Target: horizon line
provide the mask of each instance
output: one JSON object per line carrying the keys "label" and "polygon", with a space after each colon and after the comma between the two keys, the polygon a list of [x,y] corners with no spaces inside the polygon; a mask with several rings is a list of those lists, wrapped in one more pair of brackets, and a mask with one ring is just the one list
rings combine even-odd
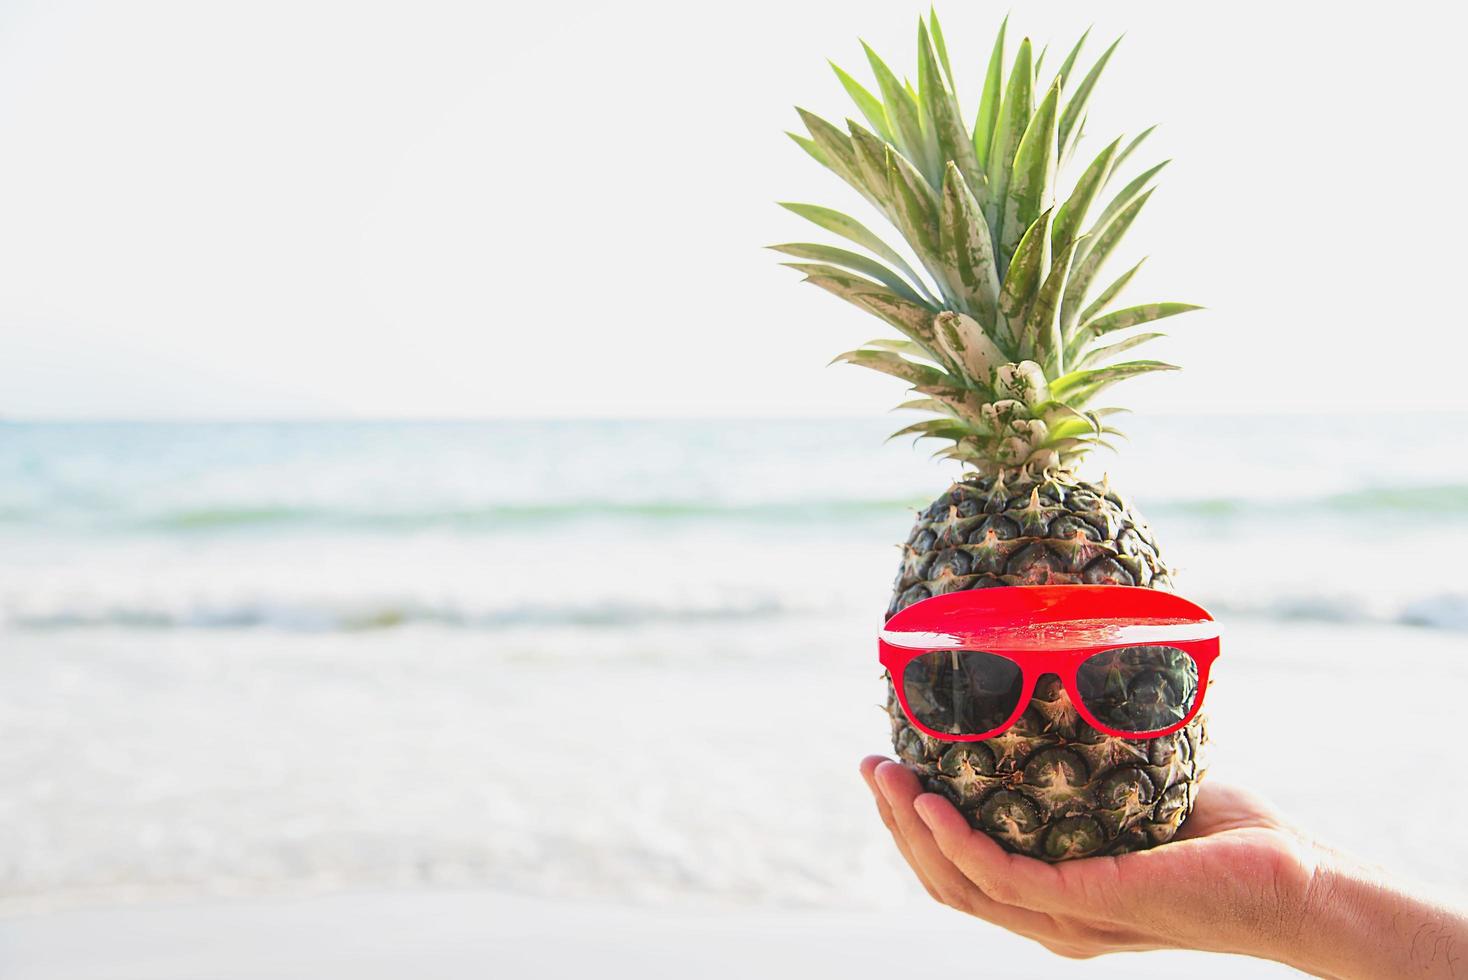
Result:
{"label": "horizon line", "polygon": [[[270,424],[382,424],[386,423],[457,424],[516,422],[659,422],[852,421],[875,420],[897,414],[896,410],[873,413],[703,413],[684,415],[625,413],[601,415],[554,414],[416,415],[196,415],[6,415],[0,412],[0,424],[177,424],[186,425],[219,424],[261,425]],[[1255,409],[1245,408],[1190,408],[1129,413],[1130,417],[1322,417],[1358,413],[1360,408],[1342,407]],[[1404,406],[1372,409],[1369,414],[1394,416],[1430,412],[1468,415],[1468,406]]]}

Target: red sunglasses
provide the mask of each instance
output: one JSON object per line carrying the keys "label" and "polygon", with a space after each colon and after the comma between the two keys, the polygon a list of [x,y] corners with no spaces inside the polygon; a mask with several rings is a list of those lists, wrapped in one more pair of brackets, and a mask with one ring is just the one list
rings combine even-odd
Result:
{"label": "red sunglasses", "polygon": [[922,600],[893,615],[879,637],[879,660],[891,675],[901,707],[914,726],[931,737],[947,741],[976,741],[992,737],[1013,726],[1030,702],[1038,679],[1049,672],[1057,675],[1082,719],[1106,734],[1133,739],[1162,737],[1183,727],[1198,714],[1219,647],[1219,627],[1200,606],[1167,592],[1125,586],[1052,585],[1003,587],[952,592]]}

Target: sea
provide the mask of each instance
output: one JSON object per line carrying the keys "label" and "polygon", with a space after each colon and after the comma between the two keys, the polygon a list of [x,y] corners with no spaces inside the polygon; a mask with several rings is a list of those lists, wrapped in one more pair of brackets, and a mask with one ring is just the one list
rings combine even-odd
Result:
{"label": "sea", "polygon": [[[913,512],[942,491],[957,471],[930,458],[933,445],[883,440],[903,419],[0,423],[0,912],[292,891],[452,886],[643,903],[861,904],[909,887],[854,772],[860,755],[886,747],[873,639]],[[1468,819],[1468,790],[1440,775],[1457,767],[1455,709],[1441,692],[1468,679],[1468,460],[1461,451],[1468,414],[1137,417],[1119,455],[1098,451],[1082,475],[1108,480],[1151,521],[1182,590],[1226,624],[1214,729],[1220,777],[1257,786],[1350,844],[1430,879],[1450,849],[1468,867],[1468,845],[1391,832],[1403,791],[1433,799],[1415,814]]]}

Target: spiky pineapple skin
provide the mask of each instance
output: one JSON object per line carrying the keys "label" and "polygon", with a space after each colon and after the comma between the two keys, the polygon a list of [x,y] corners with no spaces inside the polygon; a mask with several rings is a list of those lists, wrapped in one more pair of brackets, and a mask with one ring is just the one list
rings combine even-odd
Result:
{"label": "spiky pineapple skin", "polygon": [[[1054,674],[1040,680],[1030,705],[1011,729],[983,742],[945,742],[927,736],[907,723],[889,677],[887,706],[895,751],[929,789],[949,798],[976,828],[984,831],[1010,850],[1050,861],[1144,849],[1171,839],[1191,811],[1206,767],[1207,721],[1201,714],[1182,730],[1160,739],[1130,740],[1105,735],[1080,718]],[[1079,481],[971,476],[958,482],[919,514],[904,549],[887,616],[934,594],[1007,585],[1110,584],[1169,589],[1171,576],[1145,520],[1109,487]]]}

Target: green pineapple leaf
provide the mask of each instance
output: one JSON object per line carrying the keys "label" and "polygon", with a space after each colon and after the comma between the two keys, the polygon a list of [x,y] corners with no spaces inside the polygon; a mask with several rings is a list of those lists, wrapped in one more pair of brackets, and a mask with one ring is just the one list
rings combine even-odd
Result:
{"label": "green pineapple leaf", "polygon": [[868,368],[906,381],[913,385],[941,385],[950,377],[938,368],[909,361],[889,351],[858,349],[837,355],[831,363],[845,362]]}
{"label": "green pineapple leaf", "polygon": [[1027,307],[1039,283],[1043,268],[1048,260],[1051,210],[1047,210],[1034,221],[1015,249],[1013,260],[1005,276],[1000,293],[999,311],[1011,321],[1019,319]]}
{"label": "green pineapple leaf", "polygon": [[988,378],[996,367],[1008,362],[1010,358],[985,334],[978,322],[964,314],[951,311],[942,311],[935,316],[933,323],[936,342],[948,359],[969,378]]}
{"label": "green pineapple leaf", "polygon": [[900,296],[874,281],[837,267],[816,263],[781,263],[805,274],[807,281],[846,300],[859,308],[880,318],[929,351],[934,360],[942,361],[942,357],[935,353],[936,345],[933,333],[933,310],[924,304],[915,303]]}
{"label": "green pineapple leaf", "polygon": [[945,39],[935,10],[930,4],[929,29],[933,44],[950,88],[956,89],[956,85],[952,71]]}
{"label": "green pineapple leaf", "polygon": [[921,345],[913,341],[887,338],[879,338],[864,343],[863,348],[889,351],[910,359],[932,362],[934,366],[943,367],[943,362],[937,359],[934,354]]}
{"label": "green pineapple leaf", "polygon": [[876,207],[882,208],[882,200],[874,190],[867,185],[859,166],[855,149],[849,135],[818,116],[801,108],[796,107],[812,138],[824,157],[826,166],[838,175]]}
{"label": "green pineapple leaf", "polygon": [[786,135],[790,138],[820,164],[829,169],[831,165],[814,140],[796,133],[787,131]]}
{"label": "green pineapple leaf", "polygon": [[1131,140],[1120,152],[1114,164],[1114,171],[1121,168],[1125,162],[1156,128],[1155,124],[1144,130]]}
{"label": "green pineapple leaf", "polygon": [[1089,26],[1083,33],[1065,58],[1054,79],[1055,83],[1060,83],[1063,87],[1067,86],[1074,66],[1093,28]]}
{"label": "green pineapple leaf", "polygon": [[1022,358],[1043,354],[1050,369],[1058,374],[1065,371],[1064,344],[1059,319],[1060,307],[1075,252],[1083,239],[1070,241],[1055,258],[1049,273],[1037,292],[1026,313],[1020,350]]}
{"label": "green pineapple leaf", "polygon": [[952,415],[977,428],[984,426],[981,409],[984,398],[993,396],[989,392],[982,390],[950,384],[918,385],[917,392],[947,405]]}
{"label": "green pineapple leaf", "polygon": [[1052,242],[1055,247],[1061,247],[1078,237],[1091,205],[1111,173],[1120,142],[1120,137],[1105,148],[1083,172],[1071,194],[1057,211],[1052,232]]}
{"label": "green pineapple leaf", "polygon": [[1056,443],[1060,441],[1081,440],[1088,439],[1099,434],[1085,420],[1071,418],[1049,425],[1049,444],[1051,448],[1056,448]]}
{"label": "green pineapple leaf", "polygon": [[893,134],[882,102],[855,79],[833,62],[828,62],[845,90],[857,105],[860,112],[876,132],[887,142],[896,142]]}
{"label": "green pineapple leaf", "polygon": [[1083,325],[1097,336],[1202,308],[1196,305],[1174,302],[1162,302],[1135,306],[1104,315],[1088,322]]}
{"label": "green pineapple leaf", "polygon": [[896,140],[890,141],[924,173],[930,170],[924,153],[926,142],[923,134],[915,98],[910,92],[896,77],[881,59],[866,43],[861,43],[878,82],[887,118],[891,121]]}
{"label": "green pineapple leaf", "polygon": [[889,144],[848,117],[847,124],[862,179],[882,201],[879,210],[895,223],[889,179],[887,174],[886,155]]}
{"label": "green pineapple leaf", "polygon": [[1067,155],[1072,144],[1072,139],[1079,135],[1079,125],[1095,85],[1121,40],[1119,37],[1106,49],[1074,91],[1062,115],[1059,125],[1060,152],[1063,157]]}
{"label": "green pineapple leaf", "polygon": [[902,402],[889,411],[918,411],[933,412],[943,414],[952,414],[955,410],[949,405],[934,398],[919,398]]}
{"label": "green pineapple leaf", "polygon": [[1090,432],[1097,435],[1101,434],[1102,426],[1099,417],[1093,412],[1084,412],[1063,402],[1052,400],[1032,407],[1032,412],[1046,422],[1054,434],[1067,435],[1079,432]]}
{"label": "green pineapple leaf", "polygon": [[889,442],[908,435],[916,435],[919,439],[926,438],[961,439],[972,434],[972,428],[950,417],[923,420],[903,427],[890,435],[884,440]]}
{"label": "green pineapple leaf", "polygon": [[1056,379],[1050,385],[1052,396],[1063,398],[1073,405],[1079,404],[1104,388],[1121,380],[1152,372],[1178,370],[1177,366],[1163,362],[1151,360],[1138,360],[1104,367],[1075,370]]}
{"label": "green pineapple leaf", "polygon": [[919,294],[915,288],[898,274],[881,263],[868,257],[836,247],[815,243],[786,243],[769,246],[772,250],[797,258],[835,265],[860,273],[882,283],[904,298],[916,303],[927,303],[928,299]]}
{"label": "green pineapple leaf", "polygon": [[[805,274],[805,281],[817,286],[847,301],[867,313],[874,313],[872,309],[859,300],[863,297],[881,292],[885,289],[880,284],[844,270],[815,264],[781,263],[787,267],[792,268]],[[891,324],[905,333],[905,328],[896,324]]]}
{"label": "green pineapple leaf", "polygon": [[939,289],[945,288],[939,256],[938,227],[938,205],[931,186],[906,158],[889,146],[886,155],[888,177],[895,215],[899,229],[917,253],[919,258],[938,280]]}
{"label": "green pineapple leaf", "polygon": [[988,64],[973,132],[973,142],[976,158],[981,169],[987,172],[999,113],[1003,81],[1004,44],[1008,17],[1006,16],[999,29]]}
{"label": "green pineapple leaf", "polygon": [[1042,210],[1046,210],[1052,202],[1057,161],[1056,131],[1060,91],[1058,82],[1048,92],[1026,128],[1016,150],[1011,174],[1006,190],[1002,232],[999,239],[1000,255],[1012,255],[1019,241]]}
{"label": "green pineapple leaf", "polygon": [[1043,446],[1036,450],[1036,454],[1050,453],[1059,454],[1073,451],[1082,447],[1088,447],[1096,441],[1092,438],[1081,438],[1074,436],[1057,437],[1057,434],[1052,432],[1048,434]]}
{"label": "green pineapple leaf", "polygon": [[883,293],[897,297],[879,283],[848,270],[822,263],[785,262],[780,264],[804,274],[808,281],[844,298],[863,309],[868,309],[856,301],[859,297],[876,293]]}
{"label": "green pineapple leaf", "polygon": [[1062,313],[1062,328],[1069,331],[1089,289],[1091,283],[1144,206],[1152,192],[1148,190],[1105,223],[1089,242],[1090,246],[1079,260],[1066,291]]}
{"label": "green pineapple leaf", "polygon": [[[986,211],[994,241],[998,244],[1004,241],[1003,230],[1004,214],[1009,182],[1017,148],[1033,114],[1033,80],[1030,43],[1027,37],[1022,41],[1003,96],[987,166],[988,197]],[[1007,267],[1010,255],[1001,245],[999,256],[1001,275]]]}
{"label": "green pineapple leaf", "polygon": [[1093,348],[1086,352],[1074,366],[1078,370],[1091,367],[1104,362],[1126,351],[1153,340],[1167,336],[1159,332],[1147,332],[1134,335],[1112,344]]}
{"label": "green pineapple leaf", "polygon": [[998,306],[999,288],[998,271],[987,224],[977,200],[955,164],[950,160],[945,170],[939,224],[939,248],[944,265],[956,272],[955,283],[968,307],[983,323],[993,323]]}
{"label": "green pineapple leaf", "polygon": [[912,281],[921,282],[919,277],[899,254],[857,220],[835,210],[815,205],[792,202],[780,202],[780,206],[810,221],[820,227],[863,247],[892,264]]}
{"label": "green pineapple leaf", "polygon": [[1103,209],[1096,222],[1095,228],[1098,229],[1104,226],[1119,212],[1136,200],[1148,187],[1153,178],[1172,161],[1164,160],[1140,174],[1127,184]]}
{"label": "green pineapple leaf", "polygon": [[933,312],[928,306],[906,300],[892,293],[873,291],[866,291],[855,295],[853,302],[884,320],[912,339],[923,345],[932,355],[935,360],[942,360],[934,337]]}
{"label": "green pineapple leaf", "polygon": [[1084,323],[1091,321],[1111,303],[1122,291],[1140,269],[1147,259],[1143,258],[1106,287],[1102,291],[1093,302],[1080,313],[1079,322]]}
{"label": "green pineapple leaf", "polygon": [[930,458],[936,459],[940,458],[955,461],[961,464],[982,465],[984,458],[982,453],[963,442],[956,442],[953,446],[935,451]]}
{"label": "green pineapple leaf", "polygon": [[955,96],[943,83],[926,28],[920,20],[919,25],[919,88],[938,148],[938,163],[946,168],[946,162],[954,162],[972,186],[982,186],[982,180],[970,138],[961,121],[960,111]]}

